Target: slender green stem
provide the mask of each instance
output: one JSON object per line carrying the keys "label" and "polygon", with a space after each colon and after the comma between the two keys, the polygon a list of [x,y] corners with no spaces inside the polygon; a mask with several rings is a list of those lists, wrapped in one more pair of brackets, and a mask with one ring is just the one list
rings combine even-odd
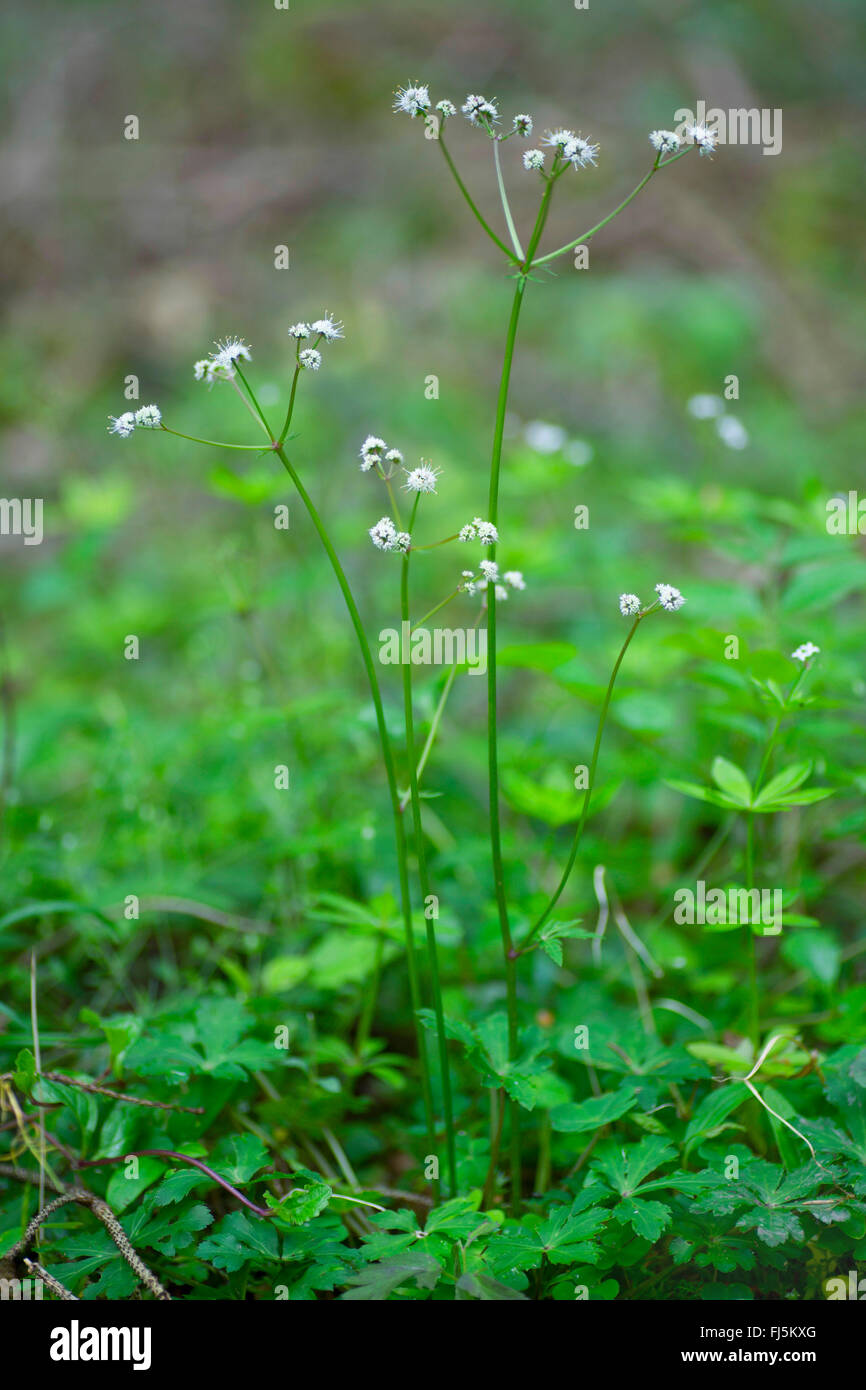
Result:
{"label": "slender green stem", "polygon": [[430,610],[421,618],[411,625],[411,630],[414,631],[430,618],[450,603],[462,591],[458,588]]}
{"label": "slender green stem", "polygon": [[271,429],[264,415],[255,395],[250,386],[246,378],[238,360],[235,360],[234,365],[237,374],[242,382],[254,409],[255,413],[260,421],[265,432],[273,443],[277,442],[272,434]]}
{"label": "slender green stem", "polygon": [[392,509],[393,518],[399,530],[403,530],[400,511],[390,478],[384,478],[385,483]]}
{"label": "slender green stem", "polygon": [[656,162],[647,174],[627,197],[609,214],[596,225],[569,243],[531,262],[531,268],[545,264],[574,249],[579,245],[586,242],[613,220],[647,185],[660,168],[664,167],[689,153],[689,148],[662,162]]}
{"label": "slender green stem", "polygon": [[[757,955],[756,938],[751,923],[747,920],[744,929],[747,935],[746,949],[749,973],[749,1028],[750,1036],[756,1057],[760,1039],[759,1008],[757,969]],[[747,891],[750,895],[754,881],[754,818],[751,812],[746,812],[746,843],[745,866]]]}
{"label": "slender green stem", "polygon": [[522,944],[521,950],[525,950],[545,923],[564,890],[575,863],[588,813],[595,782],[595,775],[607,716],[617,675],[629,646],[644,614],[640,614],[635,619],[625,639],[613,668],[600,713],[588,776],[588,783],[568,860],[556,889]]}
{"label": "slender green stem", "polygon": [[173,429],[161,422],[160,427],[164,431],[187,440],[208,446],[261,453],[268,452],[268,446],[260,444],[252,445],[240,445],[198,438]]}
{"label": "slender green stem", "polygon": [[[504,957],[510,1059],[516,1058],[519,1045],[516,968],[516,954],[511,934],[504,879],[499,808],[498,739],[497,718],[497,649],[495,585],[488,585],[488,625],[487,715],[489,811],[491,854],[495,893]],[[536,250],[548,215],[553,183],[548,181],[543,192],[534,228],[515,289],[507,330],[496,413],[490,472],[488,518],[495,526],[498,518],[499,484],[505,421],[517,330],[526,284],[526,270]],[[510,1102],[510,1131],[511,1209],[515,1214],[519,1210],[521,1195],[521,1156],[519,1104]],[[495,545],[490,549],[491,559],[495,559]]]}
{"label": "slender green stem", "polygon": [[278,444],[283,445],[289,430],[293,414],[298,380],[301,371],[300,364],[297,364],[294,371],[290,390],[290,394],[287,412],[283,427],[279,437]]}
{"label": "slender green stem", "polygon": [[487,235],[508,258],[515,264],[519,263],[519,259],[493,231],[479,210],[470,195],[457,170],[443,137],[440,132],[437,141],[457,185],[469,208]]}
{"label": "slender green stem", "polygon": [[[404,929],[409,986],[418,1050],[428,1142],[432,1150],[435,1142],[434,1114],[425,1036],[418,1016],[421,1000],[412,924],[405,828],[400,808],[394,756],[386,721],[378,678],[372,654],[349,582],[322,520],[282,444],[275,443],[274,450],[290,477],[308,513],[330,562],[345,602],[358,643],[372,695],[392,808]],[[266,430],[270,433],[270,428],[252,389],[241,374],[245,386]],[[433,1190],[438,1193],[438,1183]]]}
{"label": "slender green stem", "polygon": [[[431,894],[416,767],[412,686],[412,665],[407,653],[401,653],[407,756],[408,760],[414,836],[422,898],[425,910],[430,980],[435,1012],[447,1149],[450,1195],[457,1195],[456,1157],[447,1038],[442,1000],[434,919],[430,914]],[[411,550],[403,555],[401,575],[401,618],[403,623],[409,622],[409,573]],[[414,525],[420,494],[416,494],[409,523],[410,534]]]}
{"label": "slender green stem", "polygon": [[355,1053],[360,1060],[370,1036],[372,1023],[375,1012],[383,964],[385,939],[384,933],[380,932],[376,940],[373,968],[365,987],[363,1003],[359,1019],[355,1043]]}
{"label": "slender green stem", "polygon": [[[459,663],[455,663],[450,669],[434,713],[423,749],[417,764],[416,775],[419,784],[437,734],[446,703],[457,674]],[[407,790],[400,799],[400,809],[404,811],[411,797],[411,790]]]}
{"label": "slender green stem", "polygon": [[495,136],[492,141],[497,179],[504,215],[515,253],[520,260],[524,260],[524,252],[517,233],[511,212],[504,180],[502,175],[499,151],[499,141]]}

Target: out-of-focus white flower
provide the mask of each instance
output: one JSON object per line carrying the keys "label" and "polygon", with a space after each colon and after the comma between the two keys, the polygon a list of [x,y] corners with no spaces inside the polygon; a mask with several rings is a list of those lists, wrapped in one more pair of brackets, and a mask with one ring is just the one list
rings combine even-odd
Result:
{"label": "out-of-focus white flower", "polygon": [[436,493],[436,482],[442,470],[422,463],[419,467],[411,470],[404,470],[407,479],[403,485],[405,490],[412,492],[425,493]]}
{"label": "out-of-focus white flower", "polygon": [[135,416],[132,412],[125,412],[120,417],[109,416],[110,423],[108,427],[108,432],[124,438],[128,437],[133,431],[136,423]]}
{"label": "out-of-focus white flower", "polygon": [[724,412],[725,404],[722,398],[711,394],[697,394],[689,399],[686,409],[695,419],[708,419],[718,417]]}
{"label": "out-of-focus white flower", "polygon": [[747,430],[736,417],[724,414],[716,418],[716,429],[719,436],[728,447],[737,450],[745,449],[749,442],[749,436]]}
{"label": "out-of-focus white flower", "polygon": [[536,452],[547,455],[561,451],[567,439],[566,431],[559,426],[540,420],[534,420],[527,424],[524,431],[524,437],[527,444]]}
{"label": "out-of-focus white flower", "polygon": [[399,532],[395,535],[393,549],[399,553],[404,554],[408,552],[411,546],[411,535],[406,532]]}
{"label": "out-of-focus white flower", "polygon": [[593,450],[591,445],[583,440],[576,438],[568,441],[563,451],[564,457],[575,467],[584,467],[590,462],[593,456]]}
{"label": "out-of-focus white flower", "polygon": [[526,582],[521,571],[510,570],[505,572],[503,576],[505,583],[509,585],[513,588],[521,591],[526,589]]}
{"label": "out-of-focus white flower", "polygon": [[533,128],[533,122],[531,117],[526,114],[517,114],[513,119],[513,129],[515,133],[527,139],[531,135]]}
{"label": "out-of-focus white flower", "polygon": [[194,364],[194,379],[199,380],[208,379],[208,374],[211,363],[209,359],[201,359]]}
{"label": "out-of-focus white flower", "polygon": [[298,340],[303,340],[309,338],[310,334],[310,325],[304,322],[299,321],[288,328],[288,335]]}
{"label": "out-of-focus white flower", "polygon": [[368,533],[375,547],[385,551],[394,549],[397,534],[395,525],[390,517],[384,515],[374,526],[370,528]]}
{"label": "out-of-focus white flower", "polygon": [[456,106],[450,100],[444,99],[436,103],[436,111],[445,119],[456,114]]}
{"label": "out-of-focus white flower", "polygon": [[494,587],[495,598],[499,601],[503,601],[507,600],[509,596],[508,590],[503,584],[496,584]]}
{"label": "out-of-focus white flower", "polygon": [[683,605],[686,600],[678,589],[673,586],[663,583],[659,583],[655,587],[661,606],[667,611],[671,612],[676,611]]}
{"label": "out-of-focus white flower", "polygon": [[425,85],[411,83],[397,90],[393,106],[395,112],[404,113],[414,118],[420,114],[424,114],[430,109],[430,101],[429,88]]}
{"label": "out-of-focus white flower", "polygon": [[321,353],[314,349],[305,349],[300,352],[298,360],[303,368],[316,371],[320,369],[322,361]]}
{"label": "out-of-focus white flower", "polygon": [[711,133],[704,125],[692,125],[686,127],[686,137],[698,147],[700,157],[711,156],[715,150],[718,142],[718,134]]}
{"label": "out-of-focus white flower", "polygon": [[661,154],[670,154],[678,151],[680,143],[678,135],[674,132],[667,130],[655,130],[650,133],[648,138],[652,146]]}
{"label": "out-of-focus white flower", "polygon": [[385,453],[385,461],[394,466],[402,465],[403,461],[403,454],[399,449],[391,448]]}
{"label": "out-of-focus white flower", "polygon": [[619,599],[619,605],[620,611],[623,616],[636,616],[641,610],[641,601],[637,595],[630,593],[623,593]]}
{"label": "out-of-focus white flower", "polygon": [[478,540],[484,547],[498,542],[498,531],[496,526],[491,522],[476,518],[474,523],[476,527]]}
{"label": "out-of-focus white flower", "polygon": [[499,577],[499,570],[497,562],[489,560],[482,560],[479,567],[484,579],[490,582],[498,581]]}
{"label": "out-of-focus white flower", "polygon": [[811,642],[805,642],[791,653],[792,659],[805,663],[820,652],[820,648]]}
{"label": "out-of-focus white flower", "polygon": [[539,171],[543,170],[545,162],[545,156],[543,150],[537,148],[525,151],[523,155],[523,163],[525,169]]}
{"label": "out-of-focus white flower", "polygon": [[162,417],[160,409],[154,404],[150,404],[139,408],[135,413],[135,421],[136,425],[147,428],[156,428],[160,426]]}
{"label": "out-of-focus white flower", "polygon": [[474,126],[489,125],[498,121],[499,115],[498,109],[495,103],[480,95],[469,94],[461,109],[467,120]]}
{"label": "out-of-focus white flower", "polygon": [[332,315],[326,314],[322,318],[312,322],[310,326],[311,332],[319,335],[328,341],[344,338],[342,322],[335,320]]}

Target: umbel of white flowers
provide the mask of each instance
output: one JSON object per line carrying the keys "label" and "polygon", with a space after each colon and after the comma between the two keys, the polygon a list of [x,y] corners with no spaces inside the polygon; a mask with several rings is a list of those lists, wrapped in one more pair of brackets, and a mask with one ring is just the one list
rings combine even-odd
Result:
{"label": "umbel of white flowers", "polygon": [[804,663],[810,662],[811,658],[820,653],[820,648],[809,640],[801,645],[791,653],[792,659]]}
{"label": "umbel of white flowers", "polygon": [[624,593],[619,596],[619,607],[622,615],[628,617],[635,617],[649,612],[657,604],[669,612],[677,611],[687,601],[678,589],[666,583],[658,583],[655,587],[658,597],[654,604],[645,610],[639,597],[632,593]]}
{"label": "umbel of white flowers", "polygon": [[161,423],[161,411],[154,403],[139,408],[136,412],[125,412],[120,417],[109,416],[108,432],[117,435],[122,438],[128,437],[136,427],[149,428],[158,428]]}
{"label": "umbel of white flowers", "polygon": [[482,560],[477,574],[470,570],[463,570],[462,575],[462,582],[459,589],[471,596],[485,591],[492,583],[497,601],[506,601],[509,596],[509,588],[521,591],[527,588],[522,572],[514,570],[505,571],[501,576],[497,562],[489,560]]}

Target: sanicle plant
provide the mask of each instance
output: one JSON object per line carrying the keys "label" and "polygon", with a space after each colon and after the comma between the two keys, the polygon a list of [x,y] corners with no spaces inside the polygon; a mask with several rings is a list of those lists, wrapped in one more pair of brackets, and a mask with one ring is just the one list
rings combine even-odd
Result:
{"label": "sanicle plant", "polygon": [[[445,539],[423,535],[423,497],[436,491],[442,471],[426,460],[408,467],[400,450],[372,433],[360,445],[360,468],[385,490],[367,531],[377,550],[397,557],[401,634],[412,636],[426,620],[453,602],[475,601],[474,629],[486,624],[487,682],[486,720],[491,878],[501,936],[507,1015],[507,1070],[515,1067],[521,1051],[517,969],[522,956],[542,945],[556,958],[559,938],[584,934],[573,924],[552,919],[576,863],[594,788],[605,725],[617,675],[640,625],[656,613],[675,613],[686,600],[675,586],[660,581],[649,604],[630,592],[619,596],[619,609],[630,625],[615,661],[600,711],[583,797],[566,862],[546,904],[521,939],[516,936],[506,886],[500,825],[497,693],[497,622],[501,603],[527,586],[522,572],[499,568],[499,502],[504,430],[520,315],[527,288],[547,267],[585,245],[625,209],[661,171],[696,150],[701,157],[713,154],[716,138],[702,126],[687,127],[683,135],[660,129],[648,135],[653,154],[649,169],[633,189],[606,217],[562,246],[543,252],[541,248],[552,200],[560,184],[596,166],[600,146],[568,128],[549,130],[540,143],[523,151],[521,176],[538,180],[538,208],[529,235],[522,239],[510,208],[500,150],[511,138],[527,142],[534,131],[531,116],[519,113],[504,132],[497,103],[479,95],[468,95],[460,110],[479,137],[490,141],[505,230],[500,237],[468,191],[446,142],[445,132],[459,112],[449,99],[433,104],[427,85],[413,83],[397,91],[394,110],[420,122],[431,143],[437,145],[464,201],[514,279],[494,415],[486,507]],[[425,909],[436,897],[425,845],[420,785],[460,663],[456,661],[446,680],[423,747],[418,751],[410,659],[400,654],[405,735],[403,780],[385,714],[379,671],[343,564],[288,445],[302,377],[321,371],[329,348],[344,337],[342,324],[326,312],[321,317],[288,326],[294,362],[284,414],[274,420],[264,410],[249,378],[250,348],[242,338],[227,338],[193,367],[197,381],[234,391],[264,438],[246,445],[193,437],[171,428],[155,404],[111,418],[110,431],[125,439],[137,429],[157,430],[207,446],[275,455],[289,475],[324,548],[345,601],[371,691],[392,813],[409,992],[415,1025],[429,1154],[438,1154],[438,1137],[444,1134],[447,1186],[453,1196],[458,1190],[454,1111],[434,912]],[[453,588],[415,619],[410,583],[413,555],[453,541],[463,557],[479,548],[475,562],[456,565]],[[491,1177],[507,1112],[509,1121],[511,1210],[516,1213],[521,1202],[522,1166],[519,1102],[501,1086],[496,1119],[491,1121]],[[413,902],[426,910],[426,963],[422,971],[413,930]],[[436,1040],[438,1084],[427,1051],[425,1028],[429,1022]],[[418,896],[412,899],[410,843],[417,868]],[[425,981],[433,1014],[422,1009]],[[437,1123],[437,1092],[442,1124]]]}

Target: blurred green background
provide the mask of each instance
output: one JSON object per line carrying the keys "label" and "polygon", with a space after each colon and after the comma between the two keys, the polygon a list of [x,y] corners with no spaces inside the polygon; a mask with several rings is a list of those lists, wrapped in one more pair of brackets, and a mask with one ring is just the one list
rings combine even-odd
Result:
{"label": "blurred green background", "polygon": [[[392,842],[371,708],[343,605],[315,535],[275,460],[226,454],[140,429],[126,442],[105,434],[131,373],[176,430],[251,443],[253,427],[229,389],[194,383],[190,366],[220,336],[238,333],[253,344],[252,380],[276,415],[291,373],[288,323],[333,311],[347,335],[302,382],[292,455],[339,544],[371,636],[397,622],[397,562],[372,550],[365,531],[385,510],[375,481],[358,473],[357,448],[368,431],[444,470],[421,521],[431,541],[485,509],[494,402],[512,282],[463,205],[422,125],[390,113],[394,88],[412,78],[429,82],[434,100],[481,91],[545,127],[566,124],[601,142],[600,166],[560,182],[543,250],[550,250],[606,214],[650,167],[647,133],[687,105],[783,109],[782,154],[739,145],[667,169],[593,245],[588,272],[565,260],[529,288],[519,337],[504,463],[500,558],[529,581],[502,612],[501,643],[571,643],[553,674],[504,654],[501,703],[506,858],[516,903],[550,883],[574,810],[572,766],[588,761],[598,702],[623,631],[616,595],[671,581],[689,597],[682,614],[654,619],[630,650],[601,771],[613,799],[591,823],[568,906],[588,912],[590,866],[603,858],[638,921],[662,907],[715,826],[712,814],[664,789],[662,777],[703,777],[717,752],[749,765],[766,727],[748,673],[792,678],[791,648],[809,638],[823,649],[813,688],[823,699],[799,726],[795,744],[844,794],[807,815],[806,850],[786,866],[808,909],[844,935],[859,922],[864,827],[862,538],[826,535],[825,500],[863,485],[862,310],[864,11],[852,0],[727,3],[489,3],[232,2],[19,4],[3,18],[2,250],[7,314],[0,349],[3,495],[45,498],[44,544],[0,537],[4,704],[2,910],[37,900],[83,900],[114,915],[127,894],[184,896],[277,926],[283,951],[306,944],[308,894],[329,887],[363,899],[394,886]],[[458,680],[426,781],[442,797],[426,805],[446,941],[497,958],[485,837],[484,681]],[[47,914],[40,927],[42,985],[58,1008],[129,1001],[128,982],[155,992],[191,959],[204,981],[226,968],[238,940],[167,918],[157,928],[120,921],[115,944],[87,917],[71,928]],[[457,119],[449,143],[467,184],[501,230],[489,141]],[[687,404],[737,374],[746,448],[730,448]],[[416,613],[438,601],[466,560],[453,546],[415,561]],[[503,156],[518,225],[531,222],[539,190],[510,141]],[[430,715],[443,673],[418,672],[419,715]],[[399,740],[399,671],[382,668]],[[672,936],[658,954],[684,964],[692,948]],[[266,943],[253,932],[243,938],[255,975]],[[6,934],[12,957],[31,940],[27,922]],[[273,767],[290,765],[291,793],[274,791]],[[291,505],[289,534],[272,526],[277,503]],[[471,623],[476,609],[461,600],[447,621]],[[727,634],[741,639],[740,661],[723,660]],[[590,506],[590,529],[574,530],[574,507]],[[140,660],[123,659],[126,635],[139,636]],[[123,139],[127,115],[139,116],[140,139]],[[286,244],[291,268],[274,269],[274,247]],[[428,375],[439,377],[439,400],[424,397]]]}

